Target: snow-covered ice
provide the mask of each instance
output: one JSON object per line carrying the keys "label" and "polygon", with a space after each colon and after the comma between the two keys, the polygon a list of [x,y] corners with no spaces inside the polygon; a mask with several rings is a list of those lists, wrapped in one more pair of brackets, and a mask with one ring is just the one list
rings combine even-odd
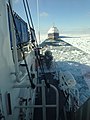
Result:
{"label": "snow-covered ice", "polygon": [[[73,36],[69,36],[69,38],[63,38],[63,40],[78,48],[87,53],[90,54],[90,35],[86,34],[87,35],[79,35],[75,36],[77,35]],[[71,38],[70,39],[70,37],[71,37]]]}
{"label": "snow-covered ice", "polygon": [[84,78],[90,90],[90,35],[80,35],[75,38],[75,35],[73,39],[73,37],[71,38],[63,38],[63,40],[69,43],[75,47],[76,47],[83,51],[83,53],[81,53],[85,55],[85,56],[82,55],[82,58],[80,58],[79,62],[80,60],[80,63],[84,64],[82,70],[81,69]]}

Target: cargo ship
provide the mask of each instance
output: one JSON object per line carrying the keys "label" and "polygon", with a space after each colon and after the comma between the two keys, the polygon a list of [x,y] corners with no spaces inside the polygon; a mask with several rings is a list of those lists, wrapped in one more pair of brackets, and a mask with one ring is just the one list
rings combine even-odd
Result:
{"label": "cargo ship", "polygon": [[[56,120],[90,120],[90,97],[89,90],[86,84],[79,68],[80,64],[74,61],[69,61],[77,58],[79,60],[87,55],[88,55],[79,49],[66,42],[59,37],[59,32],[56,27],[53,26],[48,33],[48,37],[45,41],[38,45],[36,37],[30,10],[29,5],[27,0],[23,0],[24,7],[27,18],[28,24],[14,11],[12,6],[13,2],[12,0],[0,0],[0,120],[51,120],[49,119]],[[75,54],[72,57],[71,53]],[[65,59],[70,60],[65,62]],[[67,53],[69,56],[65,57]],[[76,86],[78,81],[78,87]],[[83,100],[82,98],[87,98]],[[88,95],[85,94],[88,92]]]}

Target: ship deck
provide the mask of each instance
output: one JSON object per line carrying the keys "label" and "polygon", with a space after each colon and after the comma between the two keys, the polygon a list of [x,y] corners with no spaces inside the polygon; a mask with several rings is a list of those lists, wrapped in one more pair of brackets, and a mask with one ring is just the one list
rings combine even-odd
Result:
{"label": "ship deck", "polygon": [[[54,57],[54,61],[55,59],[53,66],[50,71],[46,70],[46,68],[44,68],[46,72],[45,73],[47,77],[47,80],[49,80],[49,83],[52,84],[58,89],[59,93],[59,120],[72,120],[74,118],[70,118],[72,113],[67,114],[67,118],[65,119],[65,114],[64,109],[63,109],[66,101],[66,97],[65,99],[63,92],[58,88],[58,83],[57,78],[55,79],[54,75],[53,77],[54,72],[59,71],[70,71],[71,73],[74,77],[77,83],[76,86],[78,88],[80,97],[79,96],[80,103],[80,107],[90,96],[90,91],[84,77],[85,73],[88,70],[86,69],[90,70],[90,67],[88,66],[89,62],[89,54],[86,53],[78,48],[77,48],[70,44],[60,39],[58,40],[53,40],[47,39],[40,45],[43,47],[48,46],[48,49],[53,52],[52,53]],[[48,89],[46,87],[46,102],[47,104],[51,104],[55,103],[55,92],[50,88],[48,93]],[[48,108],[46,111],[47,115],[47,119],[45,120],[56,120],[55,109]],[[39,109],[35,109],[34,114],[34,120],[43,120],[42,115],[42,109],[41,109],[37,108]],[[40,91],[37,95],[36,99],[35,104],[42,104],[42,99],[41,101],[42,96]],[[42,80],[42,77],[40,77],[40,80]]]}
{"label": "ship deck", "polygon": [[[53,78],[53,74],[50,72],[49,72],[44,75],[46,75],[48,80],[49,80],[49,83],[53,85],[58,89],[59,95],[59,107],[58,105],[59,109],[59,120],[64,120],[65,119],[64,116],[64,110],[63,112],[64,108],[63,110],[66,101],[66,97],[65,99],[63,92],[59,90],[61,89],[58,88],[58,81]],[[46,102],[47,106],[48,104],[52,105],[50,104],[55,104],[56,99],[56,95],[54,90],[51,88],[46,88],[48,87],[44,88],[47,90],[45,91],[46,97]],[[56,108],[47,108],[46,111],[46,120],[56,120]],[[35,108],[34,113],[34,119],[32,120],[43,120],[42,111],[42,109],[40,108]],[[37,94],[35,102],[36,105],[41,105],[42,104],[42,100],[41,89]],[[70,118],[70,115],[68,120],[72,120]]]}

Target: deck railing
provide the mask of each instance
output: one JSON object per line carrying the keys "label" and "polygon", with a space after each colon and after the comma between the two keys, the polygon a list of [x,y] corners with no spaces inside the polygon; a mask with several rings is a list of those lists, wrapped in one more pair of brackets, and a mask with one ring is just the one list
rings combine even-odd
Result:
{"label": "deck railing", "polygon": [[[56,119],[54,120],[58,120],[59,118],[59,95],[58,91],[56,87],[50,84],[50,87],[55,90],[56,94],[56,104],[51,104],[53,105],[49,104],[51,105],[46,105],[46,101],[45,88],[45,82],[46,81],[42,80],[42,84],[38,84],[37,87],[41,87],[42,89],[42,105],[28,105],[22,106],[24,105],[20,106],[15,106],[15,110],[17,107],[18,109],[23,108],[28,108],[26,109],[33,108],[42,108],[43,114],[43,120],[47,120],[46,117],[46,108],[56,108]],[[30,85],[18,85],[14,86],[14,88],[21,88],[30,87]]]}

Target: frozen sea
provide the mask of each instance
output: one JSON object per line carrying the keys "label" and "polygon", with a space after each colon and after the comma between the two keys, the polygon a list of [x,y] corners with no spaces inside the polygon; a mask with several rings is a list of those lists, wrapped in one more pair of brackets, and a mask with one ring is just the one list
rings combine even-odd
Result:
{"label": "frozen sea", "polygon": [[83,104],[90,96],[90,36],[88,35],[61,35],[59,40],[45,40],[43,43],[44,47],[46,44],[47,48],[47,49],[51,50],[54,58],[55,67],[54,70],[56,69],[58,72],[59,70],[66,71],[70,71],[73,75],[76,80],[77,83],[76,86],[78,88],[80,95],[80,104]]}

